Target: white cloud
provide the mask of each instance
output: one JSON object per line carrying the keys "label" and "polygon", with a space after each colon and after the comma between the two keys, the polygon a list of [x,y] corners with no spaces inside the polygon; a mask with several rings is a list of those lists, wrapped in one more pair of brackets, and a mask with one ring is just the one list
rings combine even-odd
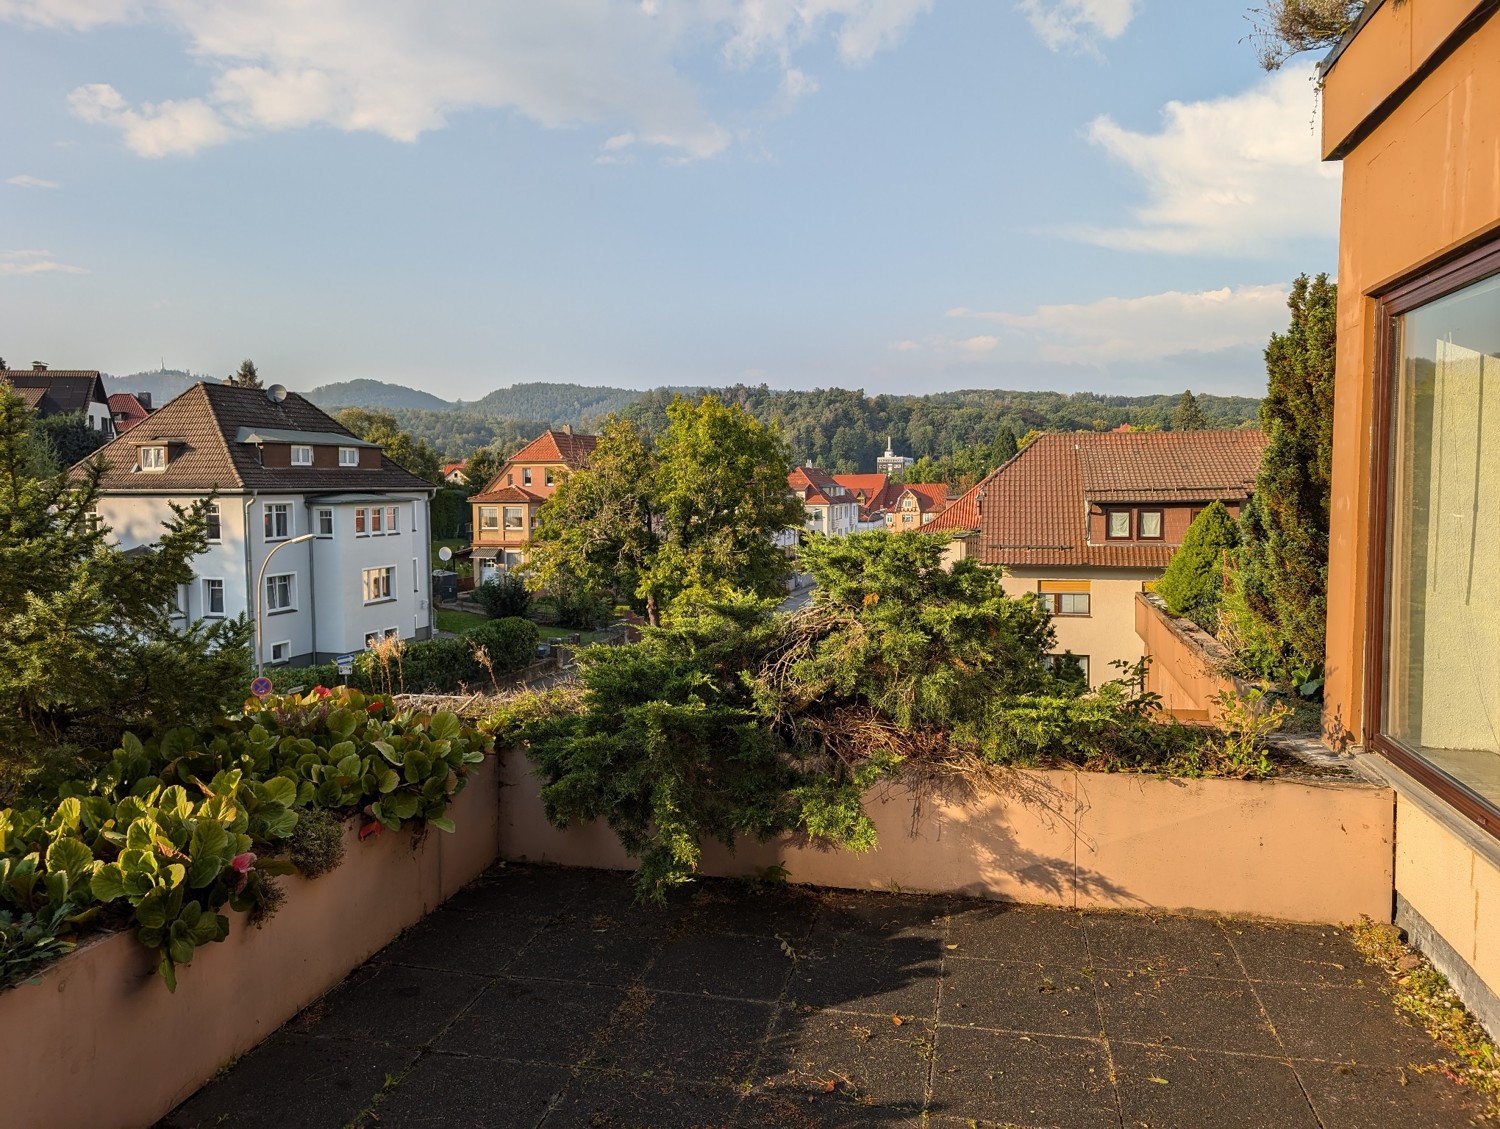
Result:
{"label": "white cloud", "polygon": [[16,250],[0,250],[0,276],[52,273],[85,274],[89,272],[84,268],[59,262],[54,259],[50,251],[31,249],[18,249]]}
{"label": "white cloud", "polygon": [[1094,50],[1099,39],[1111,40],[1123,35],[1134,15],[1137,0],[1019,0],[1018,6],[1034,30],[1052,51],[1067,49]]}
{"label": "white cloud", "polygon": [[233,135],[231,129],[214,109],[200,99],[143,104],[139,110],[128,107],[120,93],[108,84],[89,84],[75,89],[69,96],[69,103],[75,114],[84,121],[110,125],[121,130],[128,148],[142,156],[151,157],[191,153],[202,147],[223,142]]}
{"label": "white cloud", "polygon": [[[956,309],[948,311],[949,318],[990,320],[1015,332],[1018,350],[1034,351],[1039,359],[1055,362],[1099,364],[1161,360],[1170,357],[1264,344],[1272,332],[1285,325],[1287,284],[1228,287],[1200,292],[1171,291],[1133,298],[1110,297],[1084,304],[1039,306],[1029,313]],[[972,352],[968,342],[985,339],[972,337],[958,346]]]}
{"label": "white cloud", "polygon": [[959,349],[970,354],[979,354],[991,352],[999,346],[1001,340],[995,335],[979,335],[960,340],[956,343]]}
{"label": "white cloud", "polygon": [[1161,131],[1142,134],[1123,127],[1105,114],[1090,124],[1088,138],[1142,180],[1148,202],[1133,210],[1133,223],[1119,227],[1078,227],[1068,233],[1079,239],[1107,247],[1185,254],[1265,255],[1275,253],[1287,238],[1337,237],[1340,169],[1320,160],[1312,68],[1305,66],[1277,71],[1243,94],[1195,103],[1169,102],[1164,109]]}
{"label": "white cloud", "polygon": [[80,117],[119,128],[133,151],[150,156],[187,152],[246,134],[319,125],[374,132],[404,142],[445,125],[452,114],[473,109],[509,109],[550,128],[602,124],[677,157],[704,158],[724,151],[732,137],[704,108],[696,87],[678,66],[681,56],[717,45],[728,63],[741,66],[770,55],[782,73],[776,96],[784,103],[814,93],[818,83],[793,64],[796,50],[831,36],[845,64],[856,65],[896,43],[934,0],[558,0],[529,4],[497,4],[474,0],[245,0],[0,0],[0,21],[87,30],[107,23],[153,23],[172,29],[213,76],[209,89],[178,100],[134,106],[103,83],[78,88],[73,104]]}
{"label": "white cloud", "polygon": [[921,350],[924,346],[920,343],[914,340],[906,339],[892,342],[888,348],[898,352],[908,352]]}
{"label": "white cloud", "polygon": [[45,189],[56,189],[61,186],[58,182],[25,174],[19,174],[7,178],[6,183],[17,187]]}

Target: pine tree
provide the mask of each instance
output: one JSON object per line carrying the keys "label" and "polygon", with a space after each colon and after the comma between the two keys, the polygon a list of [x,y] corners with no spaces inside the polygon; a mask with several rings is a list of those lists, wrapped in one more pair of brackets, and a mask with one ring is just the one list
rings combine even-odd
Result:
{"label": "pine tree", "polygon": [[241,618],[184,628],[175,616],[179,587],[193,580],[192,558],[207,548],[206,500],[174,514],[151,551],[127,555],[111,545],[95,517],[102,464],[85,464],[69,473],[50,473],[28,409],[20,398],[0,389],[0,707],[0,805],[29,779],[40,774],[68,772],[114,748],[126,728],[143,737],[179,725],[200,723],[242,697],[249,678],[248,626]]}
{"label": "pine tree", "polygon": [[1261,427],[1268,437],[1252,498],[1240,517],[1241,542],[1232,608],[1238,648],[1245,664],[1268,676],[1284,676],[1294,667],[1316,667],[1324,659],[1333,423],[1337,289],[1324,273],[1313,279],[1298,277],[1287,300],[1292,320],[1286,332],[1273,335],[1265,353],[1269,387],[1260,409]]}
{"label": "pine tree", "polygon": [[1210,633],[1216,633],[1224,584],[1225,555],[1239,544],[1239,535],[1235,522],[1221,501],[1214,501],[1199,514],[1189,527],[1180,546],[1154,589],[1172,614],[1189,618]]}
{"label": "pine tree", "polygon": [[1191,390],[1185,390],[1171,418],[1171,431],[1192,431],[1209,429],[1209,422],[1199,405]]}
{"label": "pine tree", "polygon": [[1002,427],[997,434],[993,444],[991,461],[995,467],[1003,465],[1018,453],[1017,438],[1012,428],[1007,425]]}
{"label": "pine tree", "polygon": [[236,373],[227,378],[226,383],[237,386],[258,389],[264,386],[259,376],[255,364],[251,359],[245,358]]}

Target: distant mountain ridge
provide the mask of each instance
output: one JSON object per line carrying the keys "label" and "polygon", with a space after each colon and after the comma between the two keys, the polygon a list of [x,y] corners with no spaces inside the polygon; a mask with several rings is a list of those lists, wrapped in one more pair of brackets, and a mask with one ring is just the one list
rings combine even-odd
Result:
{"label": "distant mountain ridge", "polygon": [[162,369],[121,376],[105,373],[101,374],[107,393],[147,393],[151,395],[154,407],[159,407],[186,391],[198,382],[212,382],[223,379],[209,374],[195,374],[187,370]]}
{"label": "distant mountain ridge", "polygon": [[445,411],[454,408],[454,404],[426,391],[372,379],[361,378],[317,387],[303,394],[309,401],[323,408],[359,407],[373,409],[401,409],[431,411]]}

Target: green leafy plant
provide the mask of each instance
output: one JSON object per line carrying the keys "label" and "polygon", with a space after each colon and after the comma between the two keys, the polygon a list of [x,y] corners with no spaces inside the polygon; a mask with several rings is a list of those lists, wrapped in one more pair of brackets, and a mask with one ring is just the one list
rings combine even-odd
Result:
{"label": "green leafy plant", "polygon": [[474,599],[492,619],[512,617],[524,617],[531,605],[532,595],[521,576],[511,572],[503,572],[495,575],[473,590]]}
{"label": "green leafy plant", "polygon": [[1293,711],[1263,688],[1252,687],[1242,695],[1220,692],[1215,699],[1219,707],[1219,725],[1224,734],[1222,754],[1227,765],[1238,771],[1231,774],[1262,777],[1270,775],[1273,770],[1266,748],[1266,738],[1281,728]]}
{"label": "green leafy plant", "polygon": [[76,944],[65,936],[72,928],[69,918],[73,907],[65,902],[49,908],[40,915],[28,913],[18,914],[6,909],[0,909],[0,989],[22,980],[33,969],[71,951]]}
{"label": "green leafy plant", "polygon": [[1189,527],[1178,550],[1174,553],[1167,569],[1153,588],[1173,615],[1188,617],[1210,634],[1217,632],[1220,603],[1223,595],[1226,557],[1239,543],[1237,526],[1222,501],[1214,501],[1199,514]]}

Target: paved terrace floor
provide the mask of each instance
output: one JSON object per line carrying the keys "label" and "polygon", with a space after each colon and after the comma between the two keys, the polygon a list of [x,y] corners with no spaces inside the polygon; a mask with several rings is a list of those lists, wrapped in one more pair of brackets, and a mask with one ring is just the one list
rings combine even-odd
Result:
{"label": "paved terrace floor", "polygon": [[989,1126],[1313,1129],[1463,1126],[1483,1111],[1472,1093],[1435,1070],[1439,1049],[1401,1018],[1344,933],[1336,929],[1126,913],[1080,913],[949,898],[779,889],[758,893],[737,882],[703,881],[661,910],[634,905],[625,876],[593,871],[507,866],[496,869],[398,940],[171,1114],[162,1127],[448,1127]]}

